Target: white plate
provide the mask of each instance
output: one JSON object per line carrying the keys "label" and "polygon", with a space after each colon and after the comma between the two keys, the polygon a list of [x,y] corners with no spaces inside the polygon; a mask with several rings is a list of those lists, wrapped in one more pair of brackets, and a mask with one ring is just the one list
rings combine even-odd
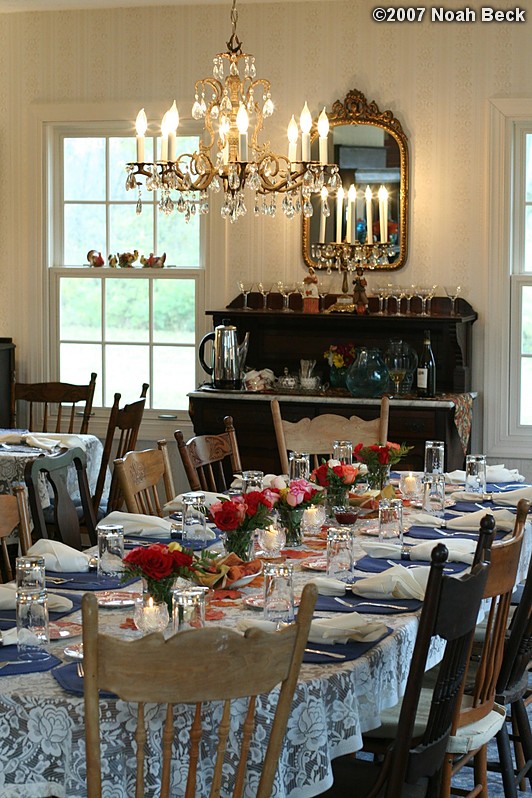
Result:
{"label": "white plate", "polygon": [[241,578],[226,585],[227,589],[230,589],[244,587],[251,583],[256,577],[260,575],[262,569],[262,565],[261,568],[256,572],[252,574],[247,575]]}
{"label": "white plate", "polygon": [[69,646],[65,647],[64,652],[65,656],[75,660],[83,660],[83,643],[79,643],[77,644],[73,644]]}
{"label": "white plate", "polygon": [[140,596],[140,594],[136,592],[124,591],[103,591],[96,593],[98,602],[98,606],[105,608],[117,608],[134,606],[136,601]]}
{"label": "white plate", "polygon": [[59,640],[65,638],[78,636],[82,634],[82,627],[80,624],[66,621],[49,622],[49,634],[51,640]]}
{"label": "white plate", "polygon": [[301,566],[303,569],[317,571],[326,571],[327,566],[327,562],[325,558],[320,558],[318,559],[313,559],[305,560],[301,561]]}

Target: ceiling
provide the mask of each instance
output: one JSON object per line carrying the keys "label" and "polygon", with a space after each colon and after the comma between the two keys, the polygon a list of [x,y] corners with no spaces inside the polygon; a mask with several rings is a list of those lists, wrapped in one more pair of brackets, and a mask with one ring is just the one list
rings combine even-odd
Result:
{"label": "ceiling", "polygon": [[[38,11],[81,10],[100,9],[107,8],[111,9],[120,8],[190,5],[196,4],[199,0],[0,0],[0,13]],[[204,4],[222,4],[229,5],[229,0],[204,0]],[[239,5],[262,3],[266,0],[239,0]],[[291,2],[307,2],[307,0],[291,0]],[[321,0],[321,2],[326,1],[330,2],[333,0]]]}

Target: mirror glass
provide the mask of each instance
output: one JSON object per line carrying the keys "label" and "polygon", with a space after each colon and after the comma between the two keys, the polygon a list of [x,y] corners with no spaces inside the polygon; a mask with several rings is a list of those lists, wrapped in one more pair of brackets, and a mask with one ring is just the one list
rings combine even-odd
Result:
{"label": "mirror glass", "polygon": [[[408,240],[408,152],[407,139],[400,123],[389,110],[381,112],[375,102],[368,103],[364,95],[357,90],[350,90],[343,102],[337,100],[328,114],[330,128],[328,140],[328,162],[338,164],[345,197],[331,194],[328,199],[329,216],[322,214],[322,198],[318,195],[312,195],[313,215],[309,218],[303,218],[303,255],[306,266],[316,268],[338,268],[334,247],[325,248],[326,244],[355,243],[372,246],[359,249],[358,256],[363,259],[360,265],[373,269],[398,269],[406,263]],[[315,131],[312,141],[312,159],[318,160],[318,135]],[[359,264],[353,258],[341,268],[352,270]],[[368,219],[371,227],[368,236]]]}

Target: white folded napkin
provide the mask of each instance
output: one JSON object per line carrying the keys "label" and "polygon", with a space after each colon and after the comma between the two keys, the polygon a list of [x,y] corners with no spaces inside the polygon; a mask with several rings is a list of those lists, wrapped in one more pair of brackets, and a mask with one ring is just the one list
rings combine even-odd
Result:
{"label": "white folded napkin", "polygon": [[17,631],[16,627],[3,631],[2,632],[2,646],[13,645],[17,645]]}
{"label": "white folded napkin", "polygon": [[[329,644],[340,643],[346,643],[349,639],[361,642],[371,642],[380,638],[386,633],[387,627],[381,622],[371,621],[355,612],[349,612],[330,618],[317,619],[311,622],[308,640],[313,643],[325,643]],[[272,622],[248,619],[238,619],[237,628],[241,631],[245,631],[249,628],[259,628],[265,631],[276,632],[276,624]]]}
{"label": "white folded napkin", "polygon": [[[468,564],[472,564],[476,546],[476,540],[471,539],[446,540],[445,545],[449,552],[448,561],[453,562],[459,562]],[[391,543],[383,541],[362,540],[361,543],[363,550],[372,557],[399,560],[401,559],[401,546]],[[436,544],[433,540],[420,543],[412,546],[408,546],[409,559],[412,561],[418,560],[423,561],[430,561],[433,548]]]}
{"label": "white folded napkin", "polygon": [[287,487],[287,480],[286,475],[282,475],[266,474],[263,478],[263,488],[271,488],[282,489]]}
{"label": "white folded napkin", "polygon": [[[501,504],[513,507],[516,507],[520,499],[524,498],[532,502],[532,486],[529,486],[510,491],[503,491],[492,494],[492,501],[497,504]],[[477,502],[482,500],[481,495],[459,491],[451,494],[450,498],[456,501],[470,501]]]}
{"label": "white folded napkin", "polygon": [[407,519],[411,526],[417,526],[440,527],[445,524],[444,519],[425,512],[413,512],[408,514]]}
{"label": "white folded napkin", "polygon": [[[495,483],[500,482],[525,482],[525,477],[521,475],[517,469],[507,469],[504,464],[497,464],[495,465],[487,465],[486,470],[486,478],[487,482]],[[446,482],[453,484],[465,483],[465,471],[460,470],[456,470],[445,474]]]}
{"label": "white folded napkin", "polygon": [[[163,510],[169,513],[174,511],[183,509],[183,502],[182,500],[183,494],[179,494],[163,506]],[[205,496],[205,506],[209,507],[214,504],[228,498],[229,497],[222,494],[218,494],[213,492],[202,491]]]}
{"label": "white folded napkin", "polygon": [[[4,585],[0,585],[0,610],[8,610],[16,608],[16,587],[14,583],[9,583]],[[72,609],[73,605],[72,601],[64,597],[52,592],[48,592],[48,609],[51,611],[63,612]]]}
{"label": "white folded napkin", "polygon": [[51,451],[57,447],[68,448],[80,447],[85,451],[86,445],[78,436],[60,433],[49,436],[45,434],[35,433],[28,433],[24,434],[16,433],[2,433],[0,436],[0,443],[5,443],[14,445],[25,444],[31,447]]}
{"label": "white folded napkin", "polygon": [[421,566],[414,568],[406,568],[398,564],[379,574],[372,575],[356,581],[352,587],[352,593],[367,598],[390,598],[423,600],[430,569],[430,566]]}
{"label": "white folded napkin", "polygon": [[480,522],[486,514],[491,514],[494,516],[497,529],[509,532],[513,530],[515,523],[515,515],[511,512],[507,510],[495,510],[490,513],[490,510],[481,509],[479,511],[456,516],[446,521],[446,529],[466,531],[474,531],[478,532],[480,528]]}
{"label": "white folded napkin", "polygon": [[[148,538],[151,537],[167,537],[170,539],[172,524],[171,520],[149,515],[130,513],[126,513],[119,511],[113,511],[98,523],[99,525],[110,524],[118,524],[123,526],[125,536],[130,535],[135,535]],[[209,540],[217,538],[215,532],[207,528],[205,534],[205,539]]]}
{"label": "white folded napkin", "polygon": [[328,577],[315,577],[311,582],[316,585],[319,594],[325,596],[343,596],[346,591],[346,583],[336,579]]}
{"label": "white folded napkin", "polygon": [[66,545],[61,542],[48,539],[39,539],[36,543],[32,545],[28,551],[28,555],[36,555],[43,556],[45,561],[45,569],[58,572],[87,572],[89,569],[89,555]]}

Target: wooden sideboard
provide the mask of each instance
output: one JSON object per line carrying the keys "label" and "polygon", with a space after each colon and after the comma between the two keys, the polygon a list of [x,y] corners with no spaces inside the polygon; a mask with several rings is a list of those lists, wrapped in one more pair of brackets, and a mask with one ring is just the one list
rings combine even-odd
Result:
{"label": "wooden sideboard", "polygon": [[0,338],[0,428],[10,428],[14,422],[11,416],[11,383],[14,377],[15,363],[15,345],[10,338]]}

